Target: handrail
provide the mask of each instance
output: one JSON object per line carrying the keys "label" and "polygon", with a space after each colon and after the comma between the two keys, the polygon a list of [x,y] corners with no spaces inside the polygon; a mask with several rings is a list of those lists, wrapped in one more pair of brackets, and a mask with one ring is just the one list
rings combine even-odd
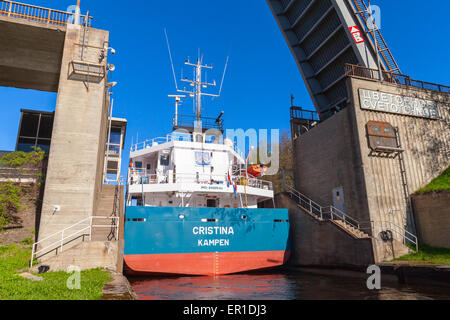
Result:
{"label": "handrail", "polygon": [[[404,228],[401,227],[392,222],[386,221],[374,221],[360,222],[354,218],[333,206],[323,207],[315,202],[292,187],[285,184],[286,191],[297,198],[299,206],[323,220],[327,220],[327,216],[332,221],[336,221],[336,217],[344,223],[344,225],[349,225],[361,232],[369,230],[372,232],[371,236],[375,237],[374,229],[377,224],[389,225],[390,230],[401,236],[403,243],[406,244],[406,240],[414,244],[416,248],[416,252],[419,250],[418,245],[418,237]],[[368,223],[370,227],[363,227]],[[305,206],[304,203],[309,204],[309,206]],[[383,225],[380,229],[384,229]]]}
{"label": "handrail", "polygon": [[[93,225],[93,219],[113,219],[117,222],[112,226],[116,228],[116,239],[118,239],[119,226],[120,222],[120,217],[91,216],[80,221],[53,234],[33,244],[32,251],[30,267],[33,267],[33,263],[34,259],[39,253],[51,248],[55,249],[60,248],[62,253],[63,251],[64,241],[73,237],[76,235],[89,229],[89,239],[92,240],[92,228],[111,228],[111,225]],[[61,235],[60,239],[51,243],[51,244],[37,251],[37,246],[41,243],[59,235]],[[81,225],[89,220],[89,225],[84,225],[85,227],[76,231],[68,236],[64,234],[69,230],[77,226]],[[56,243],[59,246],[55,247]]]}
{"label": "handrail", "polygon": [[[194,142],[193,135],[188,133],[180,133],[174,132],[171,134],[169,134],[165,137],[159,137],[152,139],[148,139],[144,141],[134,144],[130,148],[130,152],[134,152],[142,150],[153,147],[155,143],[158,145],[174,141],[183,142]],[[243,152],[240,151],[236,143],[233,143],[233,151],[237,153],[241,158],[245,157]],[[214,144],[211,142],[206,142],[206,144]]]}
{"label": "handrail", "polygon": [[390,83],[407,88],[412,87],[421,89],[426,90],[439,92],[446,93],[450,93],[450,86],[447,86],[423,81],[411,79],[411,77],[407,75],[392,72],[388,71],[382,71],[381,76],[382,79],[380,79],[380,74],[379,70],[351,64],[346,64],[346,75],[350,77],[358,78],[369,79]]}
{"label": "handrail", "polygon": [[[147,169],[128,168],[128,185],[166,184],[185,183],[190,183],[201,184],[208,183],[212,184],[216,183],[219,184],[226,184],[228,180],[227,174],[220,175],[216,174],[207,174],[177,173],[167,174],[148,173]],[[272,182],[253,177],[249,174],[248,178],[241,175],[232,175],[231,180],[237,185],[243,185],[256,188],[263,189],[273,190],[273,186]],[[134,177],[138,177],[135,181]],[[147,178],[144,180],[141,178]]]}
{"label": "handrail", "polygon": [[389,230],[394,232],[399,235],[402,239],[403,243],[406,244],[406,240],[412,243],[415,247],[417,253],[419,250],[419,246],[418,237],[404,228],[390,221],[370,221],[361,223],[362,225],[369,224],[369,227],[363,227],[362,230],[371,230],[373,237],[376,233],[374,229],[377,225],[381,231],[385,231]]}
{"label": "handrail", "polygon": [[[43,7],[21,3],[14,1],[4,0],[0,0],[0,15],[33,21],[43,23],[64,26],[68,24],[69,19],[74,17],[75,13],[66,12],[59,10],[51,9]],[[80,15],[80,24],[90,26],[93,17],[86,15]]]}
{"label": "handrail", "polygon": [[[285,187],[289,193],[293,195],[299,199],[298,204],[304,209],[315,215],[321,219],[326,220],[328,219],[334,221],[338,220],[342,221],[345,225],[349,225],[358,230],[358,231],[362,231],[360,222],[351,216],[338,209],[333,206],[324,207],[310,199],[310,198],[301,193],[297,190],[290,186],[285,185]],[[307,206],[304,205],[306,202]]]}

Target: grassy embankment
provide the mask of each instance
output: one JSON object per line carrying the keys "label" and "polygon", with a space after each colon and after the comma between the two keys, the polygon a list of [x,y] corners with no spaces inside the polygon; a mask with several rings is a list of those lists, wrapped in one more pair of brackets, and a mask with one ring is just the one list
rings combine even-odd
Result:
{"label": "grassy embankment", "polygon": [[444,248],[435,248],[424,244],[425,245],[420,245],[419,252],[412,254],[406,255],[396,259],[393,261],[403,261],[413,263],[419,263],[443,265],[450,265],[450,249]]}
{"label": "grassy embankment", "polygon": [[417,192],[419,194],[423,194],[433,192],[440,192],[450,190],[450,167],[444,171],[444,173],[435,179],[428,185]]}
{"label": "grassy embankment", "polygon": [[5,246],[0,246],[0,300],[97,300],[101,299],[103,286],[112,279],[108,271],[104,271],[99,269],[90,270],[81,272],[81,290],[71,290],[67,288],[67,280],[72,275],[65,272],[50,272],[40,275],[44,281],[34,281],[17,276],[22,272],[26,272],[29,265],[31,253],[31,239],[25,239],[22,244]]}
{"label": "grassy embankment", "polygon": [[[439,264],[450,265],[450,249],[444,248],[435,248],[424,244],[420,245],[419,252],[414,254],[410,254],[394,260],[395,261],[405,261],[413,263],[420,263]],[[445,191],[450,190],[450,167],[444,171],[444,173],[435,179],[428,185],[417,192],[417,194],[423,194],[435,192],[441,192]]]}

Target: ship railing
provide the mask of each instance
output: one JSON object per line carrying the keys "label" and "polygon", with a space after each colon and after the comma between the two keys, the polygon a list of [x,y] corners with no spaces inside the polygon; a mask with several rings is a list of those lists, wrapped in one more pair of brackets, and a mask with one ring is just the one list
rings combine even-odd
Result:
{"label": "ship railing", "polygon": [[131,146],[131,152],[134,152],[142,150],[156,146],[162,144],[172,141],[172,136],[170,135],[165,136],[167,137],[158,137],[150,140],[146,140],[142,142],[137,143]]}
{"label": "ship railing", "polygon": [[[165,137],[158,137],[153,139],[149,139],[132,145],[130,149],[131,152],[135,152],[156,146],[162,144],[173,141],[188,142],[193,142],[194,138],[192,134],[176,132],[172,132],[174,133],[169,134]],[[245,158],[245,154],[239,149],[236,143],[233,143],[233,151],[237,153],[241,158]],[[215,143],[214,140],[209,140],[207,139],[205,143],[207,144],[211,144]]]}
{"label": "ship railing", "polygon": [[[92,230],[98,228],[115,228],[115,235],[116,239],[119,239],[119,231],[120,217],[91,216],[80,221],[53,234],[48,236],[33,244],[32,250],[30,267],[33,267],[34,261],[35,259],[40,257],[39,255],[43,256],[53,251],[58,253],[62,253],[65,245],[67,245],[79,238],[83,238],[88,237],[90,242],[92,239]],[[106,225],[94,224],[93,220],[104,219],[102,220],[110,219],[113,223]]]}
{"label": "ship railing", "polygon": [[218,185],[222,185],[226,184],[226,176],[224,175],[199,174],[180,173],[176,173],[174,181],[177,183],[192,183],[201,184]]}
{"label": "ship railing", "polygon": [[[216,185],[228,185],[228,179],[227,175],[202,174],[178,173],[169,172],[165,174],[156,174],[147,169],[129,168],[128,181],[128,185],[139,185],[162,184],[185,183],[199,184]],[[234,176],[230,178],[236,185],[268,190],[273,190],[273,186],[272,182],[252,177],[250,179],[243,176]]]}
{"label": "ship railing", "polygon": [[[61,11],[17,2],[5,0],[0,0],[0,15],[41,23],[61,26],[65,26],[72,21],[75,22],[75,13]],[[93,18],[87,14],[88,15],[79,15],[79,24],[90,26]]]}

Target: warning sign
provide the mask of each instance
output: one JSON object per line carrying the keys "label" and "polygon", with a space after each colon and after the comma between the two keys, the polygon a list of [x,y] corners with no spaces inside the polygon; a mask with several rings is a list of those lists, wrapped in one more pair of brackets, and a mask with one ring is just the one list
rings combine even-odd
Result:
{"label": "warning sign", "polygon": [[363,37],[362,34],[357,26],[353,26],[349,28],[352,35],[356,43],[361,43],[365,42]]}

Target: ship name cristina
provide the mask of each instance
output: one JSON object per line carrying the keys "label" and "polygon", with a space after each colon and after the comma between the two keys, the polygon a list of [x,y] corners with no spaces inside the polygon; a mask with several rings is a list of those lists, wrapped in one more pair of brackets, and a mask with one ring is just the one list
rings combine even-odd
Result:
{"label": "ship name cristina", "polygon": [[214,235],[212,234],[219,235],[234,235],[234,231],[233,227],[221,227],[215,226],[217,227],[194,227],[193,230],[193,234],[196,235]]}

